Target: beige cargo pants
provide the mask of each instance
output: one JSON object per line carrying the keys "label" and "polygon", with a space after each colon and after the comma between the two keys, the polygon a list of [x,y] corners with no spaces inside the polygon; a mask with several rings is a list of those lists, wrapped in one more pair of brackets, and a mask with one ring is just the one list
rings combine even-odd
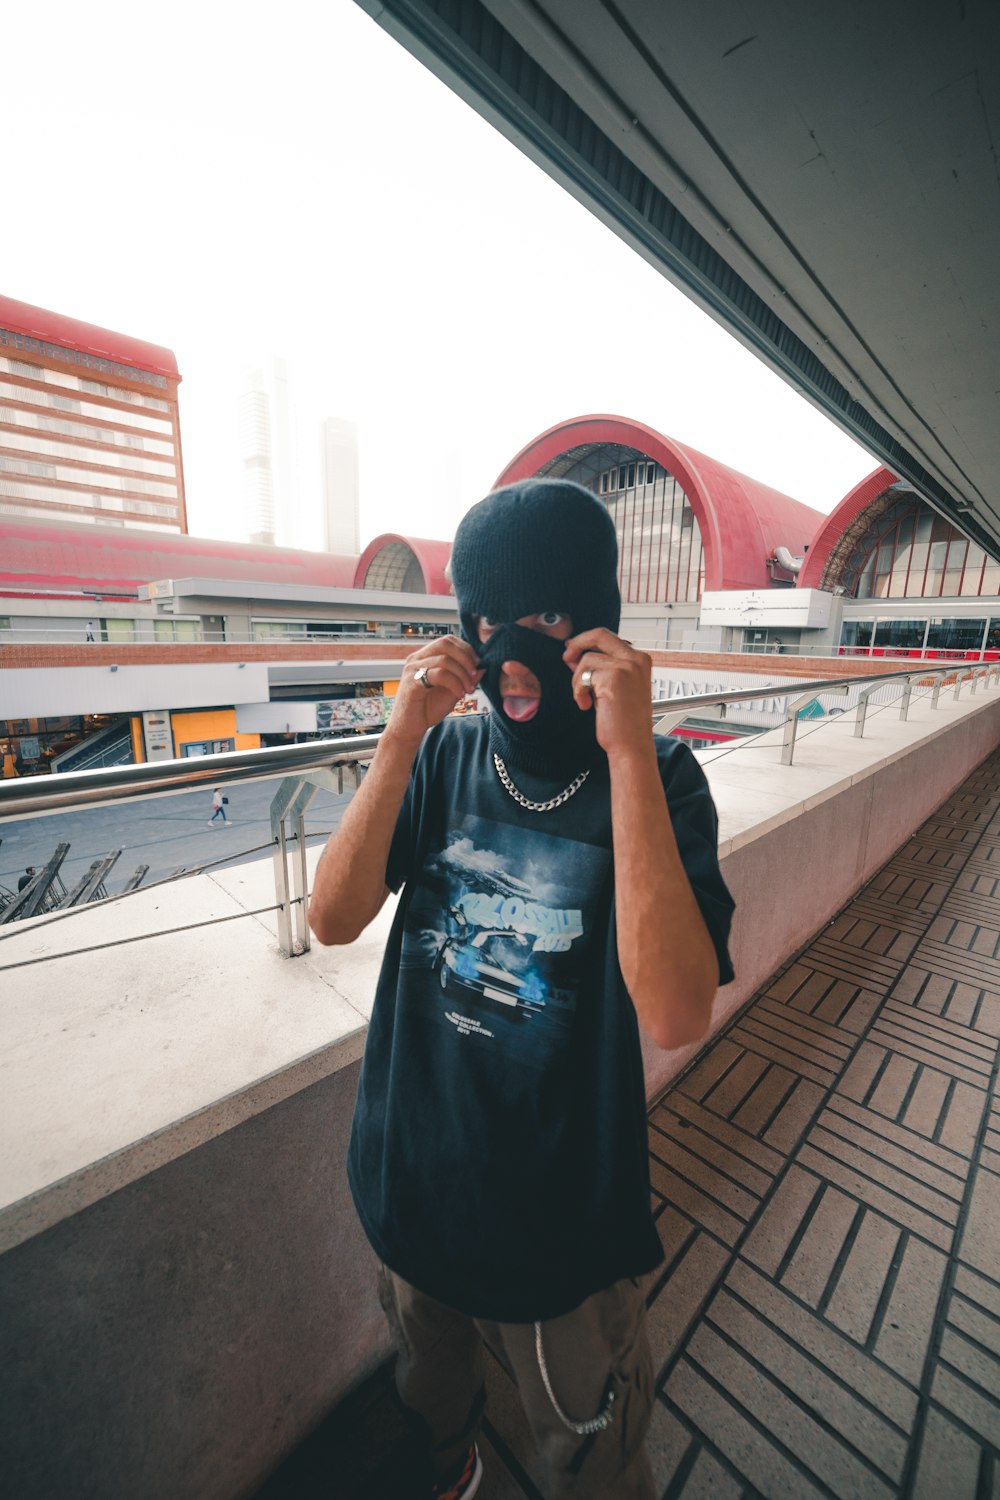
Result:
{"label": "beige cargo pants", "polygon": [[[447,1474],[476,1438],[484,1405],[484,1342],[515,1380],[539,1456],[531,1474],[548,1500],[655,1500],[652,1475],[643,1446],[653,1400],[653,1374],[646,1332],[644,1288],[628,1278],[589,1298],[572,1312],[540,1324],[541,1360],[535,1324],[494,1322],[470,1318],[428,1298],[382,1265],[379,1274],[379,1293],[398,1352],[396,1383],[402,1404],[421,1415],[430,1431],[434,1474]],[[600,1431],[576,1432],[603,1414],[610,1418]]]}

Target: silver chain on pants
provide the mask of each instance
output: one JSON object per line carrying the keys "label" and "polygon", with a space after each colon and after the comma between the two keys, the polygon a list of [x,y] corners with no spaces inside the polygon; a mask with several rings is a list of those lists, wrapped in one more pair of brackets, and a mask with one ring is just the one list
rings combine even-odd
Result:
{"label": "silver chain on pants", "polygon": [[606,1404],[603,1411],[593,1418],[584,1422],[574,1422],[563,1411],[557,1400],[552,1387],[544,1355],[541,1321],[534,1321],[536,1357],[543,1384],[553,1407],[561,1422],[569,1429],[580,1436],[588,1436],[606,1429],[612,1421],[615,1392],[613,1387],[609,1390]]}

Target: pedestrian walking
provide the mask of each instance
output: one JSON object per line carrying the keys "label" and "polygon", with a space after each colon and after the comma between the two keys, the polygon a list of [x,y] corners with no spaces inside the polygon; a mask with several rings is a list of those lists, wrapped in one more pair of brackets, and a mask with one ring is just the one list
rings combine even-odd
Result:
{"label": "pedestrian walking", "polygon": [[87,619],[85,630],[85,636],[86,642],[95,642],[96,634],[96,625],[94,619]]}
{"label": "pedestrian walking", "polygon": [[228,822],[226,807],[229,798],[223,795],[220,788],[216,788],[213,795],[212,802],[212,812],[207,825],[212,826],[220,815],[224,824]]}
{"label": "pedestrian walking", "polygon": [[[733,978],[727,946],[733,904],[717,865],[717,817],[702,769],[682,740],[652,735],[651,659],[620,638],[616,531],[607,509],[589,490],[568,481],[537,479],[506,486],[472,508],[458,528],[450,564],[462,634],[429,641],[409,657],[377,752],[317,870],[309,920],[321,943],[352,943],[394,890],[402,890],[374,1000],[349,1149],[348,1174],[359,1217],[379,1261],[379,1292],[398,1350],[396,1387],[428,1436],[427,1500],[471,1500],[483,1476],[477,1436],[485,1404],[483,1346],[486,1342],[513,1374],[539,1454],[538,1486],[549,1500],[652,1500],[655,1491],[644,1445],[655,1389],[645,1326],[645,1278],[664,1258],[650,1209],[647,1129],[640,1032],[662,1049],[689,1045],[707,1033],[716,986]],[[453,717],[454,704],[479,689],[491,703],[490,715]]]}

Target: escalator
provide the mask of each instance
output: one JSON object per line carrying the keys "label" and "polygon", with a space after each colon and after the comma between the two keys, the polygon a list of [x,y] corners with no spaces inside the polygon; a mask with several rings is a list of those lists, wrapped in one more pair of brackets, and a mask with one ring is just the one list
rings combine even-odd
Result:
{"label": "escalator", "polygon": [[48,769],[53,772],[87,770],[133,763],[134,759],[130,717],[123,717],[99,730],[52,758]]}

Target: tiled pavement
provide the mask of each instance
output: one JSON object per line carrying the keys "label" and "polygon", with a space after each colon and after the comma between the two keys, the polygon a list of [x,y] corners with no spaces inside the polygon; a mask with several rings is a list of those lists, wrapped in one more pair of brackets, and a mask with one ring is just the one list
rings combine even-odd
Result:
{"label": "tiled pavement", "polygon": [[[777,975],[654,1109],[650,1117],[652,1184],[666,1263],[650,1285],[650,1330],[659,1379],[649,1447],[663,1500],[836,1497],[840,1500],[1000,1500],[1000,1103],[996,1062],[1000,1029],[1000,756],[994,756],[969,779],[823,933]],[[387,1398],[385,1373],[357,1393],[258,1499],[410,1500],[413,1450]],[[545,1500],[533,1481],[530,1447],[508,1377],[492,1367],[481,1500]],[[819,860],[807,878],[823,878]]]}

